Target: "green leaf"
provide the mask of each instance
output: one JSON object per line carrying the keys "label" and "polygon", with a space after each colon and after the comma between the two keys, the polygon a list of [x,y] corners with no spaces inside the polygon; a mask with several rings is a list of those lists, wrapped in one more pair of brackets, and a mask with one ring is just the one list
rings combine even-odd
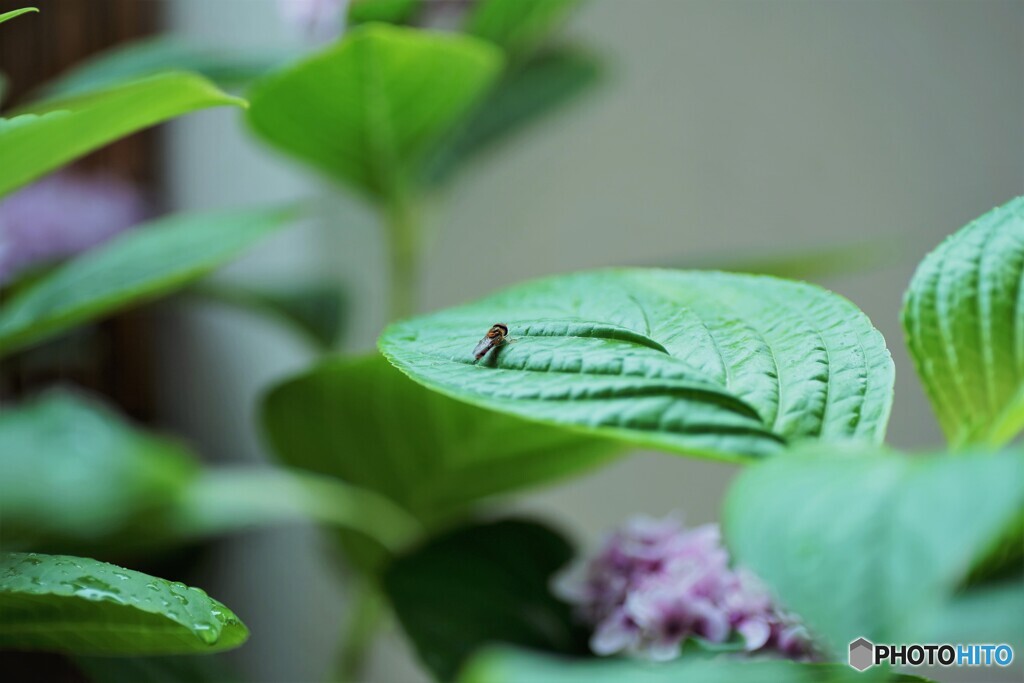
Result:
{"label": "green leaf", "polygon": [[176,444],[135,430],[102,405],[75,394],[53,391],[34,401],[0,412],[0,517],[3,521],[3,544],[6,548],[74,541],[82,545],[120,532],[133,520],[172,502],[195,473],[195,465],[186,452]]}
{"label": "green leaf", "polygon": [[517,520],[507,520],[459,529],[433,540],[410,555],[396,559],[384,576],[383,584],[396,614],[424,664],[441,681],[453,680],[464,661],[477,649],[488,643],[506,643],[566,653],[585,651],[585,639],[573,624],[569,607],[552,596],[548,587],[553,575],[572,558],[572,548],[560,535],[539,524]]}
{"label": "green leaf", "polygon": [[0,24],[25,14],[40,11],[36,8],[28,7],[6,12],[7,13],[0,13]]}
{"label": "green leaf", "polygon": [[492,42],[500,46],[513,56],[522,56],[537,47],[568,15],[579,4],[581,0],[479,0],[467,18],[462,29],[467,33]]}
{"label": "green leaf", "polygon": [[279,469],[246,467],[242,468],[217,468],[193,480],[161,522],[161,526],[171,538],[185,539],[227,533],[290,521],[311,520],[326,525],[360,533],[392,552],[398,551],[422,533],[419,523],[388,500],[370,491],[351,486],[332,478]]}
{"label": "green leaf", "polygon": [[894,674],[875,668],[860,673],[845,665],[807,664],[781,660],[748,660],[725,657],[711,659],[686,656],[673,662],[655,663],[623,659],[573,659],[509,648],[498,648],[485,651],[471,660],[459,679],[459,683],[520,683],[531,681],[550,683],[677,683],[858,683],[873,682],[927,683],[927,679],[914,676]]}
{"label": "green leaf", "polygon": [[0,413],[0,517],[3,521],[4,548],[91,548],[136,553],[192,540],[259,527],[306,520],[362,534],[394,553],[422,534],[420,524],[392,502],[375,493],[327,477],[272,468],[218,468],[200,473],[190,455],[177,444],[134,429],[101,404],[72,393],[53,391],[35,401]]}
{"label": "green leaf", "polygon": [[205,275],[228,261],[271,231],[283,226],[292,215],[289,211],[251,210],[165,218],[142,226],[121,235],[99,249],[88,252],[55,269],[20,291],[0,307],[0,356],[56,334],[74,326],[165,295]]}
{"label": "green leaf", "polygon": [[352,0],[349,5],[348,20],[353,25],[371,22],[384,22],[396,24],[402,24],[408,22],[421,7],[422,0]]}
{"label": "green leaf", "polygon": [[905,253],[904,243],[887,237],[832,246],[821,246],[804,249],[788,249],[767,253],[763,250],[745,250],[729,249],[718,252],[696,255],[690,254],[654,265],[666,267],[720,270],[735,272],[767,275],[798,280],[816,280],[826,277],[870,272],[897,264]]}
{"label": "green leaf", "polygon": [[569,47],[540,54],[506,74],[473,111],[466,122],[457,128],[435,150],[425,163],[422,172],[426,183],[436,185],[445,182],[464,164],[477,156],[492,150],[519,132],[577,98],[599,82],[601,74],[599,63],[590,56]]}
{"label": "green leaf", "polygon": [[207,300],[240,308],[287,324],[304,337],[315,347],[325,351],[335,347],[342,333],[346,307],[345,296],[337,284],[329,282],[300,282],[277,286],[253,286],[216,282],[202,282],[189,292]]}
{"label": "green leaf", "polygon": [[[561,276],[523,284],[467,305],[391,325],[378,342],[388,359],[416,381],[456,399],[541,422],[558,424],[581,432],[693,455],[731,459],[775,453],[787,441],[809,438],[829,440],[882,439],[892,401],[893,365],[881,335],[852,303],[815,286],[760,276],[707,272],[619,269]],[[506,321],[515,344],[506,344],[474,365],[473,347],[495,321]]]}
{"label": "green leaf", "polygon": [[224,105],[244,106],[244,101],[224,94],[203,78],[189,73],[167,73],[73,98],[49,101],[19,112],[12,118],[0,120],[0,147],[3,151],[4,162],[0,167],[0,197],[61,166],[122,137],[195,110]]}
{"label": "green leaf", "polygon": [[339,357],[318,364],[309,371],[274,388],[263,401],[262,416],[265,430],[276,455],[289,466],[333,476],[383,495],[428,524],[463,510],[485,497],[564,477],[608,461],[616,450],[605,441],[585,438],[557,428],[537,427],[519,419],[461,403],[425,389],[403,376],[378,355],[351,358]]}
{"label": "green leaf", "polygon": [[1009,643],[1017,653],[1024,645],[1024,579],[976,587],[964,592],[951,601],[930,612],[920,614],[912,627],[914,633],[921,633],[921,642],[952,643]]}
{"label": "green leaf", "polygon": [[371,24],[351,30],[340,42],[289,68],[259,81],[252,90],[248,121],[259,135],[282,151],[379,200],[398,193],[429,146],[458,121],[498,75],[502,61],[499,52],[487,43],[463,36],[432,33],[382,24]]}
{"label": "green leaf", "polygon": [[248,638],[248,630],[229,609],[201,590],[95,560],[68,556],[15,553],[1,553],[0,558],[0,647],[101,655],[206,653],[237,647]]}
{"label": "green leaf", "polygon": [[818,446],[812,451],[781,458],[744,472],[728,494],[725,509],[725,533],[738,561],[749,566],[776,590],[783,604],[799,614],[841,654],[849,642],[861,636],[877,642],[921,642],[921,616],[943,609],[979,559],[991,553],[1024,508],[1024,451],[977,455],[901,457],[856,449],[841,453]]}
{"label": "green leaf", "polygon": [[912,279],[904,301],[902,317],[909,350],[947,437],[954,448],[979,443],[997,447],[1013,439],[1024,427],[1024,314],[1022,280],[1024,276],[1024,195],[987,213],[948,238],[923,260]]}
{"label": "green leaf", "polygon": [[173,37],[162,35],[120,45],[82,62],[43,87],[42,95],[47,98],[75,96],[116,85],[127,80],[136,79],[168,71],[186,71],[198,74],[223,87],[232,87],[244,85],[269,72],[285,61],[286,54],[241,54],[190,44]]}

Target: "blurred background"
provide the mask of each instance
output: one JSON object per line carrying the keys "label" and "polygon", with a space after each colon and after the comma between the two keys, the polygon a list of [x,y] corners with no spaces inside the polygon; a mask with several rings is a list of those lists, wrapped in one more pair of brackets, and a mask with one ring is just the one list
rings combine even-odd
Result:
{"label": "blurred background", "polygon": [[[425,311],[462,302],[514,282],[548,274],[613,265],[744,268],[782,262],[860,305],[886,337],[897,366],[896,400],[889,435],[894,446],[918,449],[941,445],[940,433],[905,352],[898,317],[902,293],[918,260],[947,234],[1024,189],[1024,3],[1013,0],[813,2],[809,0],[590,0],[564,29],[569,41],[586,44],[603,62],[602,83],[579,101],[483,158],[427,207],[428,250],[419,304]],[[154,209],[193,210],[312,198],[316,210],[294,229],[281,232],[218,275],[224,282],[286,282],[297,275],[320,274],[345,292],[344,350],[370,350],[386,318],[386,259],[371,209],[254,141],[237,111],[222,109],[197,114],[122,145],[93,163],[141,182]],[[223,306],[170,304],[109,323],[119,369],[99,372],[95,382],[135,416],[187,438],[206,458],[219,463],[267,459],[254,413],[258,397],[270,384],[308,366],[314,352],[283,329]],[[248,533],[217,545],[201,558],[202,586],[235,609],[254,632],[250,644],[231,655],[248,680],[263,682],[318,680],[328,669],[349,598],[345,583],[325,560],[328,550],[311,526]],[[0,36],[0,61],[10,75],[43,77],[102,45],[158,30],[219,48],[297,54],[315,45],[310,33],[284,20],[276,0],[133,0],[41,2],[48,40],[16,39],[17,30]],[[713,520],[734,467],[652,453],[638,453],[599,472],[515,500],[514,508],[550,518],[586,545],[632,513],[682,511],[690,523]],[[400,635],[392,633],[377,645],[367,680],[421,681]],[[2,0],[0,12],[22,5]]]}

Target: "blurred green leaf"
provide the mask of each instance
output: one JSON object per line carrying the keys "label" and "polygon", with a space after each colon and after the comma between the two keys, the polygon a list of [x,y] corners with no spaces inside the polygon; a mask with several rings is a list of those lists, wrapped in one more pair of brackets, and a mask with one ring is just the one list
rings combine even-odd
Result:
{"label": "blurred green leaf", "polygon": [[186,73],[168,73],[97,91],[80,97],[48,101],[27,109],[18,110],[12,118],[0,119],[0,145],[5,159],[0,167],[0,197],[61,166],[122,137],[192,111],[222,105],[243,106],[245,101],[226,95],[200,76]]}
{"label": "blurred green leaf", "polygon": [[973,588],[957,595],[954,599],[931,611],[926,611],[918,615],[910,628],[914,634],[920,634],[921,642],[952,643],[1009,643],[1017,653],[1024,645],[1024,580],[1019,579]]}
{"label": "blurred green leaf", "polygon": [[333,478],[273,468],[244,467],[211,469],[192,481],[182,494],[175,508],[166,515],[161,525],[170,538],[187,539],[238,531],[291,521],[311,520],[322,524],[360,533],[392,552],[402,549],[422,532],[420,525],[410,516],[391,502],[373,492],[348,485]]}
{"label": "blurred green leaf", "polygon": [[426,149],[457,122],[488,87],[501,69],[501,54],[487,43],[466,37],[425,32],[382,24],[371,24],[351,30],[338,43],[289,68],[260,80],[252,90],[248,121],[258,134],[282,151],[380,201],[401,191]]}
{"label": "blurred green leaf", "polygon": [[133,429],[100,403],[72,393],[53,391],[32,402],[0,412],[0,517],[3,521],[3,544],[6,548],[48,544],[73,538],[82,544],[118,533],[137,517],[169,505],[197,471],[189,455],[176,444]]}
{"label": "blurred green leaf", "polygon": [[703,254],[675,259],[671,262],[656,264],[665,267],[675,267],[757,274],[800,280],[814,280],[822,277],[868,272],[895,264],[904,254],[903,245],[898,240],[882,239],[806,249],[796,249],[771,253],[750,251],[746,253],[733,249],[719,253]]}
{"label": "blurred green leaf", "polygon": [[575,99],[599,82],[601,73],[598,62],[588,55],[570,48],[562,48],[540,54],[507,73],[472,112],[466,121],[452,132],[435,150],[423,166],[424,181],[432,185],[441,184],[451,177],[464,163],[504,142],[517,133]]}
{"label": "blurred green leaf", "polygon": [[[704,457],[738,460],[777,453],[785,441],[812,438],[830,441],[883,438],[892,400],[893,364],[881,336],[864,314],[848,301],[816,286],[761,276],[647,269],[618,269],[554,277],[518,285],[473,303],[393,324],[382,334],[378,345],[392,363],[422,385],[462,401],[544,423],[558,424],[579,432]],[[472,348],[495,321],[507,321],[510,335],[517,343],[504,345],[476,364]]]}
{"label": "blurred green leaf", "polygon": [[534,50],[563,21],[574,8],[580,4],[580,0],[477,0],[463,24],[463,30],[470,35],[490,41],[500,46],[516,59]]}
{"label": "blurred green leaf", "polygon": [[548,586],[553,575],[573,558],[572,548],[564,538],[544,526],[528,521],[507,520],[462,528],[435,539],[410,554],[395,560],[384,575],[384,588],[407,635],[411,639],[422,661],[439,681],[452,681],[466,659],[477,649],[489,643],[506,643],[564,653],[583,653],[586,639],[573,622],[570,608],[552,595]]}
{"label": "blurred green leaf", "polygon": [[0,647],[73,653],[110,655],[207,653],[236,647],[248,638],[248,630],[229,609],[200,590],[91,559],[66,556],[16,553],[0,553],[0,612],[4,615],[0,632]]}
{"label": "blurred green leaf", "polygon": [[237,675],[216,655],[207,655],[199,657],[166,656],[162,657],[95,657],[79,656],[74,658],[75,665],[94,683],[241,683],[242,679]]}
{"label": "blurred green leaf", "polygon": [[121,235],[100,248],[86,253],[51,271],[0,305],[0,356],[56,334],[74,326],[165,295],[209,273],[270,232],[283,226],[291,216],[291,212],[282,210],[250,210],[197,215],[174,216],[143,225]]}
{"label": "blurred green leaf", "polygon": [[348,20],[353,25],[371,22],[383,22],[395,24],[407,23],[410,19],[421,7],[422,0],[351,0],[348,12]]}
{"label": "blurred green leaf", "polygon": [[279,286],[253,286],[207,281],[197,285],[189,292],[204,299],[236,307],[283,322],[297,331],[315,347],[325,351],[334,347],[341,336],[346,306],[345,296],[337,284],[328,282],[295,283]]}
{"label": "blurred green leaf", "polygon": [[27,13],[39,12],[38,8],[28,7],[2,13],[0,13],[0,24]]}
{"label": "blurred green leaf", "polygon": [[725,507],[725,533],[738,561],[751,567],[776,591],[783,604],[802,616],[813,630],[825,637],[836,652],[844,652],[848,642],[862,636],[877,642],[929,642],[921,631],[920,617],[944,608],[980,557],[990,554],[1024,509],[1024,450],[981,455],[900,457],[855,447],[842,452],[817,446],[812,450],[783,457],[744,472],[730,490]]}
{"label": "blurred green leaf", "polygon": [[984,215],[945,240],[921,262],[906,293],[902,315],[909,350],[947,437],[954,447],[979,444],[997,447],[1016,437],[1024,427],[1024,308],[1020,304],[1022,279],[1024,275],[1024,195]]}
{"label": "blurred green leaf", "polygon": [[169,71],[186,71],[198,74],[223,87],[235,87],[245,85],[284,63],[288,56],[283,54],[244,54],[190,44],[170,36],[156,36],[120,45],[82,62],[43,87],[40,94],[46,98],[75,96],[113,86],[123,82]]}
{"label": "blurred green leaf", "polygon": [[895,674],[876,667],[859,673],[846,665],[811,664],[780,660],[753,660],[725,657],[711,659],[686,656],[673,662],[657,663],[624,659],[574,659],[509,648],[488,649],[472,659],[459,678],[459,683],[522,683],[534,681],[548,683],[681,683],[878,683],[882,681],[896,683],[927,683],[927,679],[915,676]]}
{"label": "blurred green leaf", "polygon": [[86,549],[136,553],[212,536],[276,524],[308,520],[362,534],[392,553],[399,550],[423,533],[418,522],[388,499],[329,477],[274,468],[218,468],[200,472],[189,454],[176,444],[135,429],[97,401],[66,392],[53,391],[39,399],[0,413],[0,517],[3,521],[4,548]]}
{"label": "blurred green leaf", "polygon": [[461,403],[424,388],[406,378],[378,355],[328,360],[272,389],[263,402],[261,419],[276,456],[290,466],[329,475],[383,495],[428,524],[462,511],[482,498],[558,479],[607,462],[618,449],[611,443],[577,435],[562,429],[534,426],[520,419]]}

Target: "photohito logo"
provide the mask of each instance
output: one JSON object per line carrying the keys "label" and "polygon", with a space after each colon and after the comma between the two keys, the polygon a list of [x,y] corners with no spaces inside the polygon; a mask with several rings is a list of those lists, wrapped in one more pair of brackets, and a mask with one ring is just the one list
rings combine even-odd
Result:
{"label": "photohito logo", "polygon": [[849,643],[848,665],[859,671],[863,671],[875,665],[886,663],[901,666],[937,665],[946,667],[953,666],[1008,666],[1012,663],[1014,654],[1011,646],[1004,644],[913,644],[907,645],[875,644],[862,637]]}

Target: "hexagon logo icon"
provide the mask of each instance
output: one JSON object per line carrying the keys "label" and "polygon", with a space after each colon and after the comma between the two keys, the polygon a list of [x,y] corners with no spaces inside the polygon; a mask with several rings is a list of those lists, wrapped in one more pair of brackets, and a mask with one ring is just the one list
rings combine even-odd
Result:
{"label": "hexagon logo icon", "polygon": [[849,645],[849,658],[848,662],[850,666],[859,671],[863,671],[872,666],[873,666],[873,652],[874,644],[862,637],[852,641]]}

